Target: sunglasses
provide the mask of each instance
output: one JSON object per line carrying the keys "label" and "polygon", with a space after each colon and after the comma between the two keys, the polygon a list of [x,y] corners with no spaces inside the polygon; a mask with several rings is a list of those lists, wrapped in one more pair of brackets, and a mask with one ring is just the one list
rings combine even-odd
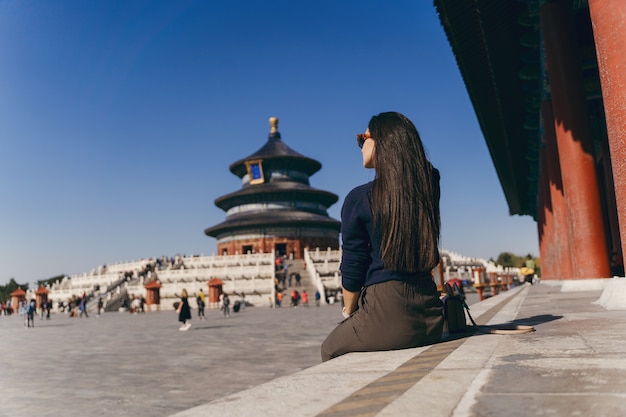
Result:
{"label": "sunglasses", "polygon": [[363,134],[358,134],[356,135],[357,141],[359,148],[362,148],[366,140],[371,138],[370,134],[366,133],[361,133]]}

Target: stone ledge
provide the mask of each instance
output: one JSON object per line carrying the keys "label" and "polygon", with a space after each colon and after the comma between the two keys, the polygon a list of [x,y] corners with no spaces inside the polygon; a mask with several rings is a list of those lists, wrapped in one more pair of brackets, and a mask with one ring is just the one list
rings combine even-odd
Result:
{"label": "stone ledge", "polygon": [[[443,342],[436,345],[395,351],[350,353],[301,371],[176,414],[171,417],[198,417],[212,415],[224,417],[236,417],[247,415],[272,417],[281,411],[288,410],[288,415],[301,416],[316,416],[356,395],[363,400],[376,397],[391,387],[375,388],[376,383],[387,376],[393,381],[396,375],[389,375],[408,362],[416,362],[416,366],[427,361],[430,354],[446,348],[447,341],[454,345],[449,353],[423,377],[415,377],[417,382],[410,388],[406,388],[384,407],[380,415],[403,415],[404,410],[420,408],[425,401],[433,404],[431,417],[448,416],[466,393],[467,387],[480,373],[496,348],[501,335],[482,335],[473,338],[468,334],[459,339],[454,337],[445,337]],[[472,317],[479,320],[481,315],[504,301],[509,300],[495,315],[489,324],[503,323],[514,319],[515,315],[529,288],[525,286],[520,286],[487,299],[471,306]],[[464,381],[462,385],[451,391],[451,385],[455,382]],[[372,395],[358,394],[358,390],[372,391]],[[447,400],[442,403],[441,396],[445,391]],[[350,407],[342,403],[339,407]],[[415,375],[422,371],[415,369]],[[517,294],[524,295],[514,299]]]}
{"label": "stone ledge", "polygon": [[614,278],[606,280],[605,286],[600,297],[595,303],[598,304],[609,310],[626,310],[626,279],[622,278]]}

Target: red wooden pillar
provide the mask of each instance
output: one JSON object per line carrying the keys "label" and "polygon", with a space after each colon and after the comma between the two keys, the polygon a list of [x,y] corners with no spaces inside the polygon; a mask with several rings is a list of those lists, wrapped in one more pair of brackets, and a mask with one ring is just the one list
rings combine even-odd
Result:
{"label": "red wooden pillar", "polygon": [[[574,277],[572,266],[572,255],[574,255],[570,250],[570,245],[568,213],[565,198],[562,180],[562,175],[557,146],[554,120],[551,101],[543,101],[541,110],[544,128],[543,135],[545,146],[545,170],[549,180],[547,184],[548,188],[546,198],[549,199],[552,219],[551,234],[548,238],[549,242],[546,246],[546,258],[542,253],[542,278],[555,279],[569,279]],[[550,275],[543,274],[548,262],[553,265],[549,267]]]}
{"label": "red wooden pillar", "polygon": [[539,241],[539,250],[542,263],[541,274],[543,279],[552,279],[559,274],[556,272],[558,265],[553,258],[552,254],[554,246],[559,243],[554,240],[554,228],[552,208],[549,191],[550,187],[550,179],[548,174],[546,150],[544,145],[540,150],[540,166],[539,189],[537,217],[537,222]]}
{"label": "red wooden pillar", "polygon": [[301,241],[299,240],[298,239],[295,243],[295,258],[298,259],[303,259],[303,251],[301,245]]}
{"label": "red wooden pillar", "polygon": [[540,18],[551,90],[559,159],[563,172],[562,178],[569,223],[570,249],[574,278],[603,278],[610,277],[609,260],[595,166],[592,143],[576,43],[576,37],[572,20],[570,3],[548,2],[541,5]]}
{"label": "red wooden pillar", "polygon": [[626,2],[622,0],[589,0],[589,9],[593,30],[600,76],[613,173],[621,243],[622,251],[626,250],[626,107],[625,103],[626,97]]}

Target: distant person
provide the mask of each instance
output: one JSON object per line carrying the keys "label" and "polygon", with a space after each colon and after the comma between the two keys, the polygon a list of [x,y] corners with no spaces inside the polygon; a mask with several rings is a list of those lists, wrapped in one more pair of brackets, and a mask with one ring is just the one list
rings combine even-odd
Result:
{"label": "distant person", "polygon": [[188,294],[186,289],[182,289],[181,294],[181,300],[179,303],[177,310],[178,315],[178,319],[182,324],[179,330],[183,331],[187,331],[191,326],[190,319],[191,321],[191,312],[188,300]]}
{"label": "distant person", "polygon": [[375,176],[373,181],[355,188],[345,197],[341,213],[342,257],[340,265],[344,307],[342,312],[345,319],[330,334],[323,343],[321,348],[322,360],[326,361],[349,352],[367,352],[411,348],[439,342],[443,331],[443,305],[431,272],[439,262],[438,246],[440,233],[439,188],[439,173],[428,160],[418,131],[410,120],[400,113],[388,112],[371,117],[366,133],[357,135],[357,142],[362,154],[364,168],[375,168]]}
{"label": "distant person", "polygon": [[321,295],[319,291],[320,290],[316,290],[314,297],[315,299],[315,303],[318,308],[320,305]]}
{"label": "distant person", "polygon": [[89,317],[87,313],[86,298],[84,297],[80,299],[79,310],[80,311],[79,318],[83,318],[82,317],[84,314],[86,318],[90,318]]}
{"label": "distant person", "polygon": [[335,296],[334,298],[335,302],[340,303],[341,303],[343,308],[344,304],[344,299],[342,290],[339,290],[335,292]]}
{"label": "distant person", "polygon": [[223,311],[224,317],[230,317],[230,299],[228,295],[229,294],[224,293],[222,303],[223,301]]}
{"label": "distant person", "polygon": [[26,323],[26,327],[34,327],[34,318],[36,311],[36,302],[33,298],[31,301],[26,304],[25,309]]}
{"label": "distant person", "polygon": [[533,284],[533,280],[536,266],[534,261],[531,255],[529,253],[525,262],[525,267],[521,268],[520,272],[524,275],[524,279],[526,283]]}
{"label": "distant person", "polygon": [[125,311],[130,310],[130,303],[127,297],[125,296],[122,300],[121,305],[122,311]]}
{"label": "distant person", "polygon": [[100,316],[102,313],[104,303],[103,302],[102,297],[100,297],[97,304],[97,316]]}
{"label": "distant person", "polygon": [[198,310],[198,320],[204,320],[205,318],[205,311],[204,313],[205,307],[205,294],[204,294],[202,289],[200,289],[196,299]]}
{"label": "distant person", "polygon": [[141,301],[139,297],[135,296],[134,295],[131,304],[131,312],[134,314],[139,314],[141,310]]}
{"label": "distant person", "polygon": [[302,306],[307,307],[308,307],[308,294],[306,290],[307,289],[303,290],[302,295],[301,293]]}
{"label": "distant person", "polygon": [[276,307],[281,307],[282,303],[283,295],[281,291],[277,291],[276,294]]}

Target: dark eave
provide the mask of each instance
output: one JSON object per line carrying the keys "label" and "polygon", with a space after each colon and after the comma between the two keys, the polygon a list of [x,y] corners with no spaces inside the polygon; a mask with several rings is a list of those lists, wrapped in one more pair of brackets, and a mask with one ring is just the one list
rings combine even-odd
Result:
{"label": "dark eave", "polygon": [[269,136],[268,140],[264,146],[254,153],[230,165],[230,171],[234,174],[241,178],[248,172],[245,163],[246,161],[262,159],[264,170],[273,169],[296,169],[309,175],[312,175],[321,169],[321,163],[313,159],[307,157],[293,150],[282,141],[279,132],[271,132]]}
{"label": "dark eave", "polygon": [[325,206],[329,207],[338,201],[338,196],[330,192],[314,188],[304,184],[291,181],[277,181],[266,183],[247,186],[235,192],[220,197],[215,200],[215,205],[221,209],[226,211],[235,206],[252,203],[270,202],[280,200],[316,202]]}
{"label": "dark eave", "polygon": [[455,57],[486,142],[509,207],[510,214],[536,215],[538,164],[538,145],[540,140],[539,109],[542,93],[539,39],[539,16],[530,12],[528,3],[521,1],[486,0],[478,1],[454,0],[435,0],[435,6]]}
{"label": "dark eave", "polygon": [[209,236],[216,237],[221,234],[228,233],[244,229],[252,229],[256,230],[269,227],[306,227],[327,228],[339,232],[340,228],[340,222],[327,216],[307,212],[291,210],[274,210],[269,212],[254,212],[230,217],[225,221],[209,228],[205,229],[205,234]]}

